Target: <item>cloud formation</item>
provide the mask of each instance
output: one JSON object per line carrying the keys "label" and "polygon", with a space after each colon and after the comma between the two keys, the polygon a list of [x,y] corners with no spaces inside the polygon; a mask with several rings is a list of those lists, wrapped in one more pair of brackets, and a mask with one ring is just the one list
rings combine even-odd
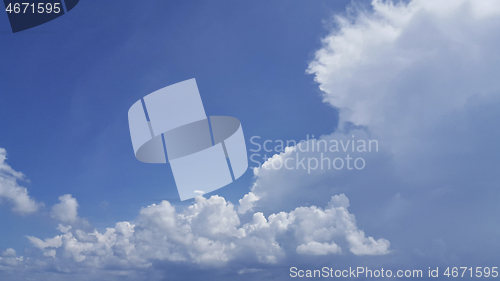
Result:
{"label": "cloud formation", "polygon": [[[494,157],[500,138],[500,134],[496,131],[500,101],[500,82],[495,76],[500,70],[500,40],[490,34],[496,34],[500,25],[500,6],[498,2],[486,0],[472,1],[467,0],[449,1],[416,0],[408,2],[372,1],[372,9],[359,9],[354,4],[345,16],[335,15],[335,28],[323,40],[323,46],[316,53],[307,70],[319,85],[325,103],[339,110],[339,128],[333,133],[308,142],[307,146],[315,146],[319,140],[349,140],[353,134],[356,139],[377,139],[380,145],[379,152],[368,154],[350,153],[351,157],[365,156],[366,168],[361,172],[343,170],[339,171],[319,169],[314,171],[278,169],[272,164],[300,158],[321,158],[318,152],[302,152],[293,147],[270,158],[262,168],[255,169],[256,180],[249,195],[240,200],[239,212],[255,209],[274,211],[278,208],[290,209],[294,206],[306,204],[324,204],[324,194],[372,191],[376,182],[377,196],[389,198],[398,196],[400,190],[418,189],[429,193],[427,199],[450,188],[470,190],[473,185],[476,191],[498,180],[491,167],[499,167]],[[345,157],[346,153],[327,153],[325,157]]]}
{"label": "cloud formation", "polygon": [[[324,93],[324,102],[340,110],[339,130],[316,140],[311,140],[305,145],[315,145],[320,141],[360,139],[378,139],[380,144],[380,151],[364,155],[367,165],[363,171],[324,169],[315,170],[274,168],[273,164],[297,157],[320,157],[318,152],[302,152],[295,146],[273,156],[260,168],[253,169],[256,178],[250,192],[241,199],[238,208],[221,196],[197,197],[195,203],[184,209],[177,209],[167,201],[142,208],[136,220],[120,222],[104,231],[88,230],[80,224],[77,210],[78,202],[70,195],[64,195],[52,209],[52,216],[61,222],[58,228],[61,234],[50,238],[27,237],[43,256],[35,263],[16,256],[15,251],[5,250],[3,260],[17,266],[31,266],[59,272],[76,272],[82,269],[103,269],[122,273],[153,268],[159,262],[194,265],[200,268],[219,268],[237,262],[241,273],[259,272],[261,266],[283,265],[289,257],[311,259],[328,255],[348,257],[358,255],[382,255],[390,253],[392,245],[398,245],[397,252],[408,268],[414,260],[437,261],[462,261],[455,255],[447,255],[444,249],[449,248],[469,254],[489,241],[488,248],[480,253],[484,259],[497,256],[494,239],[499,228],[491,224],[499,210],[488,198],[498,198],[498,159],[492,151],[497,151],[500,138],[497,128],[500,117],[500,81],[495,77],[500,71],[500,41],[492,36],[500,26],[500,5],[495,1],[447,1],[415,0],[406,4],[377,1],[372,2],[373,10],[358,10],[346,17],[336,16],[336,27],[323,41],[323,45],[308,68]],[[365,214],[364,224],[371,223],[368,233],[375,229],[377,238],[367,236],[349,210],[350,203],[345,192],[355,205],[355,199],[365,199],[366,207],[355,210]],[[347,152],[325,154],[330,158],[346,156]],[[362,155],[351,152],[351,158]]]}
{"label": "cloud formation", "polygon": [[[28,238],[32,244],[43,252],[46,264],[56,264],[62,271],[72,271],[81,266],[103,268],[119,267],[125,270],[150,267],[154,261],[186,262],[206,266],[221,266],[230,261],[270,264],[278,263],[286,256],[288,250],[305,255],[317,255],[342,254],[342,248],[337,243],[344,244],[346,249],[356,255],[376,255],[388,253],[390,244],[388,240],[366,237],[364,232],[357,227],[355,217],[348,212],[349,201],[344,194],[333,196],[326,208],[310,207],[299,207],[290,212],[282,212],[265,217],[261,212],[254,213],[250,221],[242,224],[233,204],[218,195],[207,198],[199,196],[194,204],[179,213],[169,202],[165,201],[141,209],[135,222],[121,222],[103,232],[95,230],[88,232],[74,226],[60,224],[58,229],[63,233],[52,238],[42,239],[30,236]],[[69,195],[61,196],[61,203],[54,206],[53,211],[71,201],[71,211],[76,211],[77,201]],[[76,221],[79,217],[71,212],[73,221],[63,216],[65,222]]]}
{"label": "cloud formation", "polygon": [[67,194],[59,197],[60,203],[53,205],[51,213],[51,217],[64,223],[73,223],[78,220],[78,216],[77,212],[78,204],[77,200],[70,195],[71,194]]}
{"label": "cloud formation", "polygon": [[3,198],[8,200],[13,206],[12,210],[17,213],[25,215],[36,212],[41,205],[31,198],[28,194],[27,188],[23,187],[18,184],[18,181],[25,180],[25,176],[20,172],[16,171],[9,166],[6,162],[7,156],[5,148],[0,148],[0,204]]}
{"label": "cloud formation", "polygon": [[436,125],[441,126],[440,121],[450,115],[456,115],[466,112],[468,104],[478,101],[489,100],[497,96],[500,83],[494,76],[499,70],[497,48],[500,42],[490,35],[499,27],[500,6],[496,1],[484,0],[472,1],[468,0],[448,1],[414,0],[408,3],[374,0],[372,4],[373,11],[355,11],[353,18],[336,16],[337,29],[323,39],[323,47],[316,54],[307,71],[314,76],[324,94],[324,101],[340,110],[340,124],[347,122],[366,127],[380,135],[404,135],[413,132],[421,133]]}

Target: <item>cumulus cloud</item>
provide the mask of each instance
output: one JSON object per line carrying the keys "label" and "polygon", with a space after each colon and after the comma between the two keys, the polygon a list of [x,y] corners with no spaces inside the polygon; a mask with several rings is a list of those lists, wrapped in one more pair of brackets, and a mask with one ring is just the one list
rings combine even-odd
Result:
{"label": "cumulus cloud", "polygon": [[[274,155],[266,161],[259,167],[254,168],[255,181],[251,187],[251,191],[240,200],[239,212],[243,213],[254,210],[260,210],[264,212],[278,212],[282,210],[291,210],[298,206],[306,204],[313,205],[320,205],[327,204],[331,195],[365,189],[370,186],[368,178],[374,176],[390,172],[387,161],[390,157],[386,147],[378,147],[378,141],[365,128],[356,128],[347,132],[341,131],[323,136],[317,139],[310,139],[292,147],[286,147],[284,151]],[[362,147],[362,143],[366,144],[365,150]],[[368,142],[372,141],[371,150]]]}
{"label": "cumulus cloud", "polygon": [[[359,139],[373,139],[378,141],[379,149],[376,153],[325,152],[323,157],[364,157],[367,166],[361,171],[342,169],[285,169],[284,162],[295,163],[295,159],[321,159],[320,152],[304,152],[293,146],[267,160],[262,167],[254,169],[256,180],[249,194],[240,201],[239,212],[256,209],[275,212],[277,208],[291,209],[295,206],[307,204],[325,204],[325,195],[372,190],[376,182],[377,196],[389,198],[396,196],[400,190],[421,189],[430,197],[452,186],[457,189],[481,188],[499,179],[491,168],[499,166],[492,154],[500,140],[499,131],[490,129],[498,126],[500,99],[500,82],[495,76],[500,70],[500,39],[491,36],[500,28],[500,5],[494,1],[447,1],[416,0],[408,2],[372,1],[372,10],[351,8],[347,16],[336,15],[334,29],[323,40],[323,46],[316,53],[307,70],[314,78],[323,93],[323,101],[339,110],[339,129],[331,134],[306,142],[305,146],[311,147],[322,141]],[[472,169],[469,163],[475,163]]]}
{"label": "cumulus cloud", "polygon": [[335,17],[338,28],[323,39],[323,47],[316,54],[307,71],[314,76],[324,94],[324,101],[340,110],[341,125],[346,122],[368,127],[381,136],[406,136],[412,133],[422,134],[436,126],[443,127],[442,121],[451,115],[459,115],[465,112],[469,104],[493,99],[498,96],[500,82],[493,76],[500,70],[497,52],[500,42],[490,35],[499,28],[500,5],[496,2],[487,0],[472,1],[468,0],[448,1],[415,0],[408,3],[385,1],[372,1],[373,11],[356,11],[353,20],[339,16]]}
{"label": "cumulus cloud", "polygon": [[60,221],[64,223],[75,223],[78,219],[78,215],[77,211],[78,205],[78,201],[69,194],[59,196],[60,203],[56,204],[52,207],[51,216],[55,219]]}
{"label": "cumulus cloud", "polygon": [[[387,240],[368,237],[357,227],[355,217],[348,212],[349,201],[344,194],[332,197],[326,209],[315,207],[299,207],[290,212],[282,212],[265,217],[262,213],[255,213],[249,222],[242,224],[234,205],[219,196],[213,196],[208,199],[200,196],[196,198],[196,202],[179,213],[169,202],[165,201],[141,209],[135,222],[121,222],[103,232],[94,231],[87,232],[75,227],[60,225],[58,229],[63,233],[52,238],[42,239],[30,236],[28,238],[35,247],[41,250],[49,263],[65,261],[66,270],[71,270],[78,266],[135,268],[149,268],[153,261],[187,262],[205,266],[220,266],[230,261],[238,261],[246,263],[257,262],[267,264],[279,263],[287,254],[287,248],[294,249],[298,254],[315,255],[340,254],[342,249],[336,242],[344,244],[355,255],[374,255],[388,253],[390,244]],[[61,196],[61,202],[76,200],[69,195]],[[76,201],[70,205],[76,206]]]}
{"label": "cumulus cloud", "polygon": [[[259,272],[259,265],[281,264],[288,256],[313,258],[328,255],[383,255],[391,252],[389,240],[396,239],[400,247],[425,256],[423,248],[434,236],[457,237],[470,230],[477,241],[492,241],[491,214],[498,213],[498,207],[488,207],[485,199],[498,197],[498,158],[492,157],[492,151],[497,151],[500,138],[497,128],[500,117],[500,81],[495,77],[500,71],[500,40],[493,37],[500,26],[500,5],[495,1],[447,1],[415,0],[408,3],[372,2],[373,10],[355,11],[346,17],[336,16],[336,27],[323,41],[323,46],[316,54],[307,71],[314,76],[324,94],[324,102],[340,110],[339,131],[308,141],[302,145],[315,147],[321,142],[377,139],[381,147],[373,153],[354,151],[327,152],[323,155],[318,151],[301,151],[299,146],[293,146],[267,160],[262,167],[253,169],[256,178],[250,192],[241,199],[237,208],[221,196],[197,197],[195,203],[180,211],[167,201],[142,208],[136,220],[120,222],[104,231],[85,231],[78,226],[77,201],[69,195],[63,195],[51,215],[62,223],[58,228],[62,234],[49,238],[27,237],[43,254],[43,262],[47,267],[61,271],[71,271],[78,267],[129,270],[151,268],[158,261],[193,264],[204,267],[217,267],[235,262],[244,263],[240,273]],[[287,169],[282,166],[299,158],[346,158],[348,153],[352,158],[363,157],[366,162],[365,169]],[[390,235],[389,239],[368,237],[352,215],[349,199],[343,193],[363,201],[368,207],[356,209],[356,214],[365,212],[365,223],[369,223],[381,236]],[[456,246],[469,254],[473,245],[462,243],[463,239],[456,239]],[[441,216],[444,211],[446,215],[446,229],[442,220],[428,219]],[[461,211],[475,199],[474,208]],[[407,223],[396,220],[403,215]]]}
{"label": "cumulus cloud", "polygon": [[7,156],[5,148],[0,148],[0,199],[4,198],[8,200],[13,206],[12,210],[17,213],[22,214],[28,214],[33,213],[37,211],[41,205],[31,198],[28,194],[27,188],[23,187],[18,184],[18,181],[25,180],[25,176],[20,172],[16,171],[9,166],[6,162]]}
{"label": "cumulus cloud", "polygon": [[247,212],[252,210],[253,207],[255,202],[259,200],[259,197],[254,194],[256,193],[250,192],[246,194],[245,194],[243,198],[238,200],[240,201],[239,202],[238,213],[243,214]]}
{"label": "cumulus cloud", "polygon": [[0,271],[4,270],[8,270],[12,268],[13,267],[17,267],[22,266],[24,260],[24,256],[17,256],[17,254],[15,250],[11,248],[7,248],[0,256]]}
{"label": "cumulus cloud", "polygon": [[14,249],[10,248],[9,248],[5,250],[2,255],[5,257],[15,257],[16,255],[16,251]]}

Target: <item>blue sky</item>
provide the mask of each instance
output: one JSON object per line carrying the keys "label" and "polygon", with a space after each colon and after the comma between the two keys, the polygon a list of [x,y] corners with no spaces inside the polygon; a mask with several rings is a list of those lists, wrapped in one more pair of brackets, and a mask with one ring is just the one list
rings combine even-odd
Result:
{"label": "blue sky", "polygon": [[[50,280],[115,280],[179,280],[201,277],[211,280],[286,280],[292,265],[300,268],[366,266],[375,268],[410,269],[455,266],[498,266],[499,204],[499,148],[499,50],[500,5],[489,1],[442,1],[413,0],[407,3],[331,1],[150,1],[144,2],[81,1],[70,13],[40,26],[12,34],[6,13],[0,19],[0,147],[6,150],[7,158],[0,167],[0,275],[9,280],[23,280],[28,276]],[[381,149],[375,153],[354,153],[367,161],[365,170],[321,170],[251,169],[234,183],[195,200],[180,202],[169,165],[144,164],[135,159],[128,130],[127,111],[134,102],[157,89],[195,77],[208,115],[234,116],[241,121],[249,150],[251,136],[260,136],[262,140],[301,140],[312,135],[323,140],[377,139]],[[268,165],[296,157],[320,157],[318,153],[297,151],[295,146],[267,161]],[[29,198],[13,194],[26,186],[31,201],[18,201],[14,198]],[[14,171],[21,171],[29,180],[24,180]]]}
{"label": "blue sky", "polygon": [[[134,217],[139,207],[165,199],[176,199],[176,190],[170,169],[165,165],[144,165],[136,160],[132,152],[126,115],[131,104],[145,95],[162,87],[192,78],[197,80],[207,114],[237,116],[244,125],[246,136],[258,135],[265,139],[302,139],[307,134],[322,134],[331,132],[336,125],[336,112],[321,102],[320,93],[305,69],[326,30],[321,22],[335,11],[342,12],[347,2],[330,3],[321,0],[313,5],[299,2],[249,3],[241,2],[191,3],[154,1],[147,4],[131,2],[117,7],[115,3],[105,2],[99,4],[81,3],[70,15],[22,33],[10,34],[6,15],[2,19],[3,30],[2,57],[2,107],[1,111],[2,147],[8,149],[9,164],[29,176],[29,194],[48,205],[56,204],[58,195],[72,193],[84,207],[79,211],[98,225]],[[226,188],[223,194],[238,200],[250,187],[252,177],[250,175]],[[26,242],[22,236],[5,234],[2,247]],[[104,200],[110,205],[104,209],[99,207]],[[280,133],[272,128],[281,127]],[[8,206],[1,209],[7,213]]]}

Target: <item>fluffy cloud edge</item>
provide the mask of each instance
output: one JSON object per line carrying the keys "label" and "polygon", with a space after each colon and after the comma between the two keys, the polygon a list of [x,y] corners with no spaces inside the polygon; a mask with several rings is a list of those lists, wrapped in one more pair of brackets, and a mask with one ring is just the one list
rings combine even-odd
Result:
{"label": "fluffy cloud edge", "polygon": [[[208,198],[197,196],[193,204],[179,213],[168,201],[150,205],[141,209],[137,218],[133,222],[123,221],[103,232],[95,230],[89,232],[84,230],[76,223],[72,225],[66,218],[62,218],[63,223],[57,228],[63,233],[54,237],[43,239],[31,236],[27,237],[33,246],[39,249],[43,254],[42,262],[48,265],[52,264],[64,271],[71,271],[80,266],[102,268],[117,268],[128,269],[149,268],[154,261],[182,262],[205,267],[218,267],[234,261],[243,265],[247,263],[278,264],[288,255],[335,255],[342,254],[342,247],[346,247],[353,255],[382,255],[390,253],[390,242],[382,238],[377,240],[366,236],[363,230],[358,229],[354,216],[348,212],[349,201],[345,194],[332,196],[329,204],[324,209],[314,206],[297,208],[289,212],[275,213],[265,217],[263,213],[255,212],[248,222],[242,223],[234,205],[223,198],[215,195]],[[71,198],[63,195],[61,201]],[[72,221],[82,220],[77,216]]]}
{"label": "fluffy cloud edge", "polygon": [[7,153],[4,148],[0,148],[0,199],[5,198],[13,205],[12,210],[14,212],[23,215],[31,214],[37,212],[44,204],[37,202],[29,196],[27,188],[19,185],[18,181],[26,180],[24,174],[14,170],[11,166],[6,163]]}

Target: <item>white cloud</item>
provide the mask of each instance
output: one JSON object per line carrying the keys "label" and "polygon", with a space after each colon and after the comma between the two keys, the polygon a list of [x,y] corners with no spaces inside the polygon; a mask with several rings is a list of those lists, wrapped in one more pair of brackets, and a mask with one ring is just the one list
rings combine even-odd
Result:
{"label": "white cloud", "polygon": [[13,249],[11,248],[6,249],[2,254],[5,257],[15,257],[16,255],[16,251]]}
{"label": "white cloud", "polygon": [[[372,186],[373,177],[378,177],[382,174],[387,175],[386,180],[390,180],[390,175],[393,171],[393,167],[387,167],[390,154],[386,146],[377,147],[377,140],[365,128],[351,129],[348,133],[341,131],[302,143],[301,146],[287,147],[285,151],[270,158],[259,168],[254,168],[255,181],[250,192],[239,201],[240,205],[238,211],[242,214],[248,211],[257,210],[265,212],[278,212],[282,210],[291,210],[298,206],[315,205],[319,206],[327,204],[331,195],[365,189]],[[369,144],[364,152],[358,152],[358,146],[363,141],[367,144],[372,140],[372,149],[369,153]],[[354,162],[358,158],[365,162],[358,161],[358,167],[367,166],[362,169],[355,169]],[[337,170],[334,166],[333,160],[339,169],[343,162],[343,168]],[[340,151],[333,151],[337,142]],[[344,153],[342,144],[348,148]],[[353,151],[351,143],[356,143]],[[342,162],[334,160],[340,158]],[[297,163],[301,161],[303,165]]]}
{"label": "white cloud", "polygon": [[39,208],[41,204],[35,202],[28,194],[27,188],[20,186],[18,183],[19,180],[25,180],[24,175],[20,172],[18,172],[11,168],[6,162],[6,150],[0,147],[0,199],[4,198],[13,204],[12,210],[17,213],[22,214],[28,214],[36,212]]}
{"label": "white cloud", "polygon": [[44,250],[42,249],[49,248],[57,248],[62,246],[62,236],[60,235],[53,238],[49,238],[44,240],[42,240],[38,238],[30,236],[28,236],[28,238],[33,245],[38,248]]}
{"label": "white cloud", "polygon": [[340,247],[336,244],[332,242],[333,243],[321,243],[313,241],[311,241],[306,244],[302,244],[298,246],[296,250],[298,254],[317,255],[325,255],[333,253],[340,253],[341,251]]}
{"label": "white cloud", "polygon": [[[165,201],[141,209],[135,222],[121,222],[103,232],[94,231],[87,232],[78,228],[78,224],[74,227],[58,225],[62,234],[45,240],[30,236],[27,237],[33,245],[42,251],[48,263],[56,262],[62,271],[71,271],[80,266],[89,266],[102,268],[119,266],[124,269],[150,267],[152,261],[188,262],[204,266],[220,266],[230,261],[236,261],[250,264],[254,261],[266,264],[280,263],[287,254],[287,248],[294,249],[297,254],[316,255],[342,254],[341,246],[336,243],[344,244],[353,253],[357,255],[385,254],[389,252],[389,242],[384,239],[375,240],[371,237],[366,237],[363,231],[357,228],[354,216],[348,212],[349,201],[344,194],[332,197],[326,209],[315,207],[299,207],[290,212],[282,212],[265,217],[262,213],[255,213],[249,222],[242,224],[233,204],[218,196],[213,196],[207,199],[200,196],[196,198],[196,202],[180,213],[169,202]],[[77,201],[69,195],[61,196],[61,202],[71,202],[72,209],[77,207]],[[77,219],[76,213],[72,218]]]}
{"label": "white cloud", "polygon": [[323,48],[317,51],[315,58],[309,65],[308,72],[315,75],[315,79],[324,93],[324,101],[340,109],[341,123],[348,122],[367,127],[381,137],[406,137],[399,142],[409,141],[409,135],[426,133],[434,126],[442,126],[441,121],[448,116],[463,114],[473,99],[488,100],[498,95],[500,83],[494,76],[500,69],[497,52],[500,42],[490,35],[499,28],[500,5],[497,1],[482,0],[474,1],[466,0],[448,1],[414,0],[408,4],[377,1],[372,2],[373,12],[361,11],[354,15],[354,21],[343,17],[335,17],[339,28],[323,39]]}
{"label": "white cloud", "polygon": [[[491,156],[492,148],[497,150],[500,137],[497,131],[500,82],[495,76],[500,72],[500,41],[493,37],[500,26],[500,5],[495,1],[446,1],[416,0],[408,4],[373,1],[373,11],[357,12],[349,18],[336,17],[338,28],[324,39],[324,44],[309,67],[324,94],[324,101],[340,110],[341,129],[319,140],[350,140],[353,134],[359,139],[378,139],[381,151],[369,154],[352,153],[366,158],[366,170],[300,169],[291,170],[272,168],[274,164],[298,157],[319,157],[318,152],[301,152],[292,147],[268,160],[265,168],[255,169],[256,180],[250,192],[241,199],[237,211],[233,204],[218,196],[207,198],[197,197],[195,203],[184,210],[178,210],[167,201],[142,208],[134,221],[120,222],[104,231],[84,231],[78,227],[77,200],[66,194],[51,215],[67,225],[59,225],[60,235],[42,240],[35,237],[28,237],[32,244],[43,252],[43,262],[60,271],[74,271],[77,267],[128,270],[151,268],[155,262],[162,261],[197,265],[201,267],[216,267],[236,262],[244,266],[240,273],[258,272],[257,265],[281,264],[288,256],[357,255],[382,255],[391,252],[388,239],[368,237],[358,226],[354,215],[349,212],[349,199],[341,192],[350,192],[359,198],[366,192],[368,207],[355,209],[369,214],[365,216],[377,224],[386,223],[383,218],[395,225],[380,225],[377,234],[389,234],[412,251],[421,252],[418,248],[427,242],[422,231],[445,236],[441,221],[429,219],[449,208],[450,215],[445,218],[453,237],[459,237],[455,227],[468,217],[454,214],[471,202],[458,200],[474,186],[475,196],[489,186],[496,187],[498,160]],[[488,212],[477,213],[472,207],[466,211],[475,216],[468,221],[475,236],[491,233],[491,224],[476,230],[477,220],[487,216]],[[406,217],[408,231],[394,222],[402,214]],[[453,187],[463,193],[454,197],[448,194]],[[379,207],[385,196],[388,202],[386,208]],[[324,155],[345,157],[347,152]],[[486,196],[498,195],[491,187]],[[413,189],[412,196],[406,196],[405,191]],[[69,215],[63,215],[62,210],[70,210]],[[317,140],[311,140],[308,144],[317,144]],[[431,201],[440,197],[448,200]],[[484,207],[483,201],[475,207]],[[383,227],[392,228],[392,234]]]}
{"label": "white cloud", "polygon": [[[492,167],[499,167],[492,156],[500,139],[499,133],[491,128],[498,128],[498,108],[500,104],[500,80],[495,77],[500,71],[500,40],[493,36],[500,27],[500,3],[495,1],[447,1],[415,0],[407,4],[378,1],[372,1],[373,10],[352,10],[348,16],[336,16],[336,29],[323,39],[323,47],[317,52],[307,71],[313,75],[323,93],[324,102],[340,110],[339,130],[329,135],[321,136],[321,140],[349,140],[353,134],[358,139],[377,139],[381,149],[376,153],[349,153],[351,157],[363,157],[366,161],[366,168],[360,172],[346,170],[318,169],[313,171],[276,168],[281,163],[299,158],[320,158],[319,152],[299,152],[295,146],[270,158],[262,168],[254,170],[256,180],[249,194],[240,201],[239,211],[256,210],[276,211],[309,204],[324,205],[328,194],[351,193],[377,189],[377,196],[389,198],[396,196],[400,191],[415,188],[434,194],[433,189],[450,190],[450,186],[470,191],[471,184],[485,181],[494,182],[498,179],[492,172]],[[326,157],[345,157],[346,153],[325,153]],[[318,140],[310,140],[308,144],[316,144]],[[412,204],[408,200],[401,204]]]}
{"label": "white cloud", "polygon": [[78,212],[77,214],[78,205],[77,200],[70,195],[71,194],[67,194],[59,197],[60,203],[56,204],[52,207],[51,216],[55,219],[60,221],[64,223],[75,223],[78,219]]}
{"label": "white cloud", "polygon": [[14,268],[18,268],[23,266],[24,258],[23,256],[18,256],[15,250],[11,248],[9,248],[2,252],[0,256],[0,272],[6,270],[11,270]]}
{"label": "white cloud", "polygon": [[255,203],[255,202],[259,200],[259,197],[254,194],[253,192],[249,192],[248,194],[245,194],[243,198],[239,200],[239,202],[238,213],[243,214],[249,211],[251,211]]}
{"label": "white cloud", "polygon": [[388,253],[389,242],[387,240],[383,239],[376,240],[371,237],[366,237],[363,231],[352,231],[346,237],[351,247],[350,250],[353,253],[357,255],[380,255]]}
{"label": "white cloud", "polygon": [[0,258],[0,271],[6,270],[7,269],[8,270],[14,267],[15,268],[23,265],[24,260],[24,256],[17,256],[15,251],[11,251],[14,249],[7,249]]}

